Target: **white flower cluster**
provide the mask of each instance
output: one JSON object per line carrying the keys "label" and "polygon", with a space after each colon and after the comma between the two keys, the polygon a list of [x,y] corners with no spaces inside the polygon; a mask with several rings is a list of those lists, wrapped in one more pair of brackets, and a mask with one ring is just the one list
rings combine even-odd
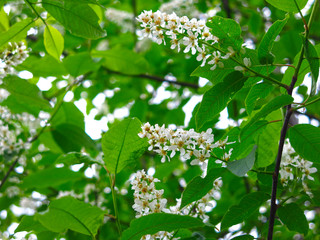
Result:
{"label": "white flower cluster", "polygon": [[26,137],[25,129],[23,128],[27,127],[29,131],[27,134],[32,136],[36,132],[36,128],[40,125],[39,121],[33,116],[27,113],[17,114],[12,114],[8,108],[0,106],[0,155],[7,154],[11,154],[15,152],[18,152],[23,149],[30,149],[30,144],[25,140],[20,137]]}
{"label": "white flower cluster", "polygon": [[[209,217],[206,213],[208,208],[213,208],[212,202],[215,198],[216,193],[220,190],[222,183],[221,176],[214,181],[212,190],[199,200],[189,204],[181,209],[181,199],[177,199],[177,204],[166,209],[167,199],[163,198],[164,189],[158,191],[155,187],[155,182],[159,182],[159,180],[150,176],[146,174],[144,170],[141,170],[136,173],[134,178],[131,182],[134,193],[134,203],[133,208],[137,213],[136,217],[142,216],[157,212],[164,212],[174,214],[184,215],[188,215],[194,217],[199,217],[205,222],[209,221]],[[152,235],[145,235],[142,239],[172,239],[173,235],[173,232],[169,233],[169,232],[162,231]]]}
{"label": "white flower cluster", "polygon": [[174,12],[179,15],[184,15],[197,18],[201,16],[204,17],[204,14],[198,11],[198,10],[195,5],[195,1],[193,0],[173,0],[162,4],[159,9],[160,9],[161,12],[165,12],[169,14]]}
{"label": "white flower cluster", "polygon": [[0,54],[0,78],[4,77],[8,74],[10,74],[14,73],[14,69],[13,67],[18,65],[20,64],[29,56],[26,47],[23,42],[18,42],[20,43],[9,43],[7,48],[2,52]]}
{"label": "white flower cluster", "polygon": [[[224,147],[227,143],[227,139],[214,143],[214,136],[212,133],[212,129],[209,129],[205,132],[198,133],[191,129],[187,131],[182,129],[178,129],[175,131],[164,126],[159,126],[157,123],[155,126],[151,126],[149,123],[145,123],[142,127],[142,131],[138,135],[142,138],[147,137],[149,140],[149,146],[148,150],[151,151],[152,150],[162,156],[161,162],[170,161],[170,158],[174,157],[177,152],[180,151],[180,158],[182,161],[191,160],[190,165],[199,165],[204,172],[206,172],[208,161],[211,156],[212,149],[220,147],[224,149]],[[230,156],[227,153],[225,156],[226,157]],[[229,153],[231,153],[231,149]]]}
{"label": "white flower cluster", "polygon": [[284,146],[280,168],[280,178],[283,185],[288,185],[289,181],[293,181],[295,179],[300,179],[302,182],[304,190],[308,193],[309,190],[307,186],[306,181],[307,179],[311,180],[315,180],[314,179],[310,174],[317,172],[317,168],[313,167],[312,168],[313,163],[304,159],[303,159],[298,155],[297,155],[295,151],[292,147],[290,143],[286,141]]}
{"label": "white flower cluster", "polygon": [[[144,170],[141,170],[136,173],[134,178],[131,183],[134,191],[134,203],[133,208],[136,212],[136,218],[153,213],[166,212],[170,212],[166,208],[167,199],[162,197],[164,190],[157,190],[155,187],[155,182],[159,182],[159,180],[150,176],[146,174]],[[146,239],[150,240],[155,239],[172,239],[173,235],[173,231],[172,233],[161,231],[155,234],[151,235],[145,235],[140,239]]]}
{"label": "white flower cluster", "polygon": [[[206,20],[198,20],[195,18],[190,19],[186,16],[178,17],[175,12],[169,14],[165,12],[159,11],[154,12],[145,10],[136,18],[142,28],[141,35],[152,39],[157,43],[166,45],[166,38],[168,38],[171,45],[171,49],[176,49],[179,53],[181,46],[181,44],[185,46],[183,53],[191,52],[192,55],[198,53],[196,60],[202,62],[200,66],[202,67],[207,63],[211,65],[210,70],[214,70],[218,68],[224,68],[224,64],[223,61],[235,57],[237,52],[230,46],[227,47],[227,53],[226,51],[222,57],[222,52],[218,51],[219,50],[213,51],[207,48],[219,42],[219,38],[213,35],[210,30],[206,25]],[[242,65],[234,67],[235,70],[244,72],[251,67],[251,62],[250,58],[245,58],[241,61],[236,61]],[[243,48],[241,52],[246,51]]]}
{"label": "white flower cluster", "polygon": [[167,200],[162,197],[164,190],[156,190],[155,185],[156,182],[159,182],[159,180],[150,176],[146,174],[144,170],[141,170],[136,173],[133,181],[131,182],[134,193],[135,205],[134,203],[133,208],[137,213],[136,217],[147,215],[151,213],[161,212],[165,211],[165,207],[167,202]]}
{"label": "white flower cluster", "polygon": [[219,39],[211,34],[210,30],[206,25],[206,20],[198,20],[195,18],[189,19],[187,16],[179,17],[174,13],[169,14],[159,11],[154,12],[150,11],[145,11],[138,16],[137,19],[143,29],[141,32],[143,36],[151,38],[159,44],[166,43],[165,34],[170,39],[171,49],[177,48],[178,52],[180,51],[180,46],[181,42],[185,46],[184,53],[188,53],[190,50],[193,55],[198,52],[197,60],[202,62],[201,66],[205,65],[207,59],[212,59],[207,63],[213,65],[211,69],[214,70],[217,66],[224,67],[224,64],[221,62],[222,58],[227,58],[231,57],[231,53],[227,54],[223,57],[219,51],[215,51],[210,55],[205,45],[211,45],[219,41]]}
{"label": "white flower cluster", "polygon": [[106,18],[110,21],[120,26],[123,32],[132,32],[134,31],[133,24],[134,15],[131,13],[113,8],[108,8],[105,13]]}

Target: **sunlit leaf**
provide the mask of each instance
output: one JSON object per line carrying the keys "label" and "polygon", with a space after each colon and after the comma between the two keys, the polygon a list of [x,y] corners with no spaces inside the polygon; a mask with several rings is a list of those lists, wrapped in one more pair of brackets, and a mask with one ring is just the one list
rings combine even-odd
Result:
{"label": "sunlit leaf", "polygon": [[44,33],[44,44],[46,49],[49,54],[59,61],[60,61],[60,57],[63,51],[64,47],[64,39],[60,32],[52,26],[48,25],[49,26],[46,26]]}
{"label": "sunlit leaf", "polygon": [[182,228],[193,228],[200,227],[204,226],[203,222],[199,219],[188,216],[184,216],[180,215],[163,213],[155,213],[135,219],[130,223],[130,227],[126,230],[123,233],[121,240],[139,240],[143,236],[147,234],[153,234],[159,231],[166,231],[170,232]]}

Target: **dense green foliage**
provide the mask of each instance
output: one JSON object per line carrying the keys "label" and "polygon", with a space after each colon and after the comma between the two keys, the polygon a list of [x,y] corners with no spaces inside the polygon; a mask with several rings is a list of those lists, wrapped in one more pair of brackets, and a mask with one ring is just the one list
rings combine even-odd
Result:
{"label": "dense green foliage", "polygon": [[[5,0],[0,3],[0,239],[78,240],[155,239],[155,233],[165,239],[320,239],[320,172],[320,129],[319,59],[320,53],[320,0],[247,0],[199,1],[183,0],[162,1],[126,0],[121,1],[101,0]],[[185,24],[182,16],[186,16],[190,19]]]}

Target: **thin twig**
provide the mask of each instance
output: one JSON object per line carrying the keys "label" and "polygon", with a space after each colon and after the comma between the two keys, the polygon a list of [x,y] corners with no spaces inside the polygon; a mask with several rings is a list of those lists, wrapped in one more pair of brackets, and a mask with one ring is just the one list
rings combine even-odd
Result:
{"label": "thin twig", "polygon": [[199,87],[199,85],[193,83],[176,81],[170,80],[157,76],[145,74],[137,74],[139,75],[132,74],[128,74],[115,71],[110,70],[106,68],[103,68],[109,73],[123,76],[134,77],[147,79],[159,82],[165,82],[176,85],[198,89]]}

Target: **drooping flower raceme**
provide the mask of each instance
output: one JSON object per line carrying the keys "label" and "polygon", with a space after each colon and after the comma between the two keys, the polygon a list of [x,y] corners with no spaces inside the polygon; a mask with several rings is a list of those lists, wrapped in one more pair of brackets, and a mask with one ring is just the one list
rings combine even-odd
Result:
{"label": "drooping flower raceme", "polygon": [[[146,174],[144,170],[142,170],[137,172],[131,182],[132,188],[134,191],[134,203],[133,208],[136,212],[136,218],[142,216],[157,212],[164,212],[172,214],[187,215],[194,217],[198,217],[204,221],[202,222],[207,222],[210,216],[206,215],[208,208],[212,210],[215,197],[216,193],[219,192],[222,185],[221,177],[217,178],[213,183],[213,189],[208,192],[207,194],[197,201],[191,203],[182,208],[181,207],[181,199],[177,199],[177,204],[166,209],[167,199],[163,198],[164,190],[156,190],[155,183],[160,181],[153,177]],[[171,239],[179,239],[177,238],[172,238],[174,233],[175,232],[169,232],[161,231],[152,235],[145,235],[140,239],[164,239],[162,240]]]}
{"label": "drooping flower raceme", "polygon": [[302,185],[305,191],[309,194],[311,194],[308,188],[307,184],[307,180],[314,180],[314,178],[310,175],[312,174],[316,172],[317,172],[317,168],[313,167],[313,163],[302,158],[298,155],[296,153],[289,142],[287,141],[286,141],[284,146],[280,168],[280,175],[281,183],[284,185],[289,185],[289,182],[292,181],[297,180],[302,182]]}
{"label": "drooping flower raceme", "polygon": [[[195,18],[189,19],[187,16],[179,17],[174,13],[169,14],[159,11],[154,12],[150,11],[145,11],[137,17],[137,21],[141,23],[143,37],[149,37],[159,44],[167,44],[166,37],[167,36],[172,49],[176,48],[180,52],[180,44],[185,46],[183,53],[191,52],[192,55],[199,53],[197,60],[202,62],[201,66],[204,66],[207,60],[211,58],[212,60],[207,63],[212,64],[215,66],[223,67],[223,63],[219,61],[221,59],[221,53],[217,51],[210,54],[210,50],[207,49],[206,44],[212,45],[216,43],[219,39],[211,34],[210,29],[206,25],[206,21],[202,20],[198,20]],[[206,45],[202,42],[205,41]],[[220,64],[216,63],[220,62]]]}
{"label": "drooping flower raceme", "polygon": [[18,42],[20,43],[9,43],[6,49],[0,53],[0,79],[8,74],[12,74],[14,71],[13,67],[18,65],[22,63],[28,56],[28,52],[23,42]]}
{"label": "drooping flower raceme", "polygon": [[212,129],[209,129],[205,132],[198,133],[191,129],[187,131],[182,129],[178,129],[175,131],[164,126],[159,126],[157,123],[155,126],[151,126],[149,123],[145,123],[142,127],[140,133],[138,134],[141,138],[146,137],[149,139],[149,146],[148,150],[151,151],[152,150],[157,153],[162,157],[160,162],[170,161],[170,159],[174,157],[177,152],[180,152],[180,158],[182,161],[191,160],[190,165],[199,165],[204,172],[206,172],[208,161],[214,148],[220,148],[224,149],[227,139],[223,141],[214,142],[214,136],[212,133]]}

